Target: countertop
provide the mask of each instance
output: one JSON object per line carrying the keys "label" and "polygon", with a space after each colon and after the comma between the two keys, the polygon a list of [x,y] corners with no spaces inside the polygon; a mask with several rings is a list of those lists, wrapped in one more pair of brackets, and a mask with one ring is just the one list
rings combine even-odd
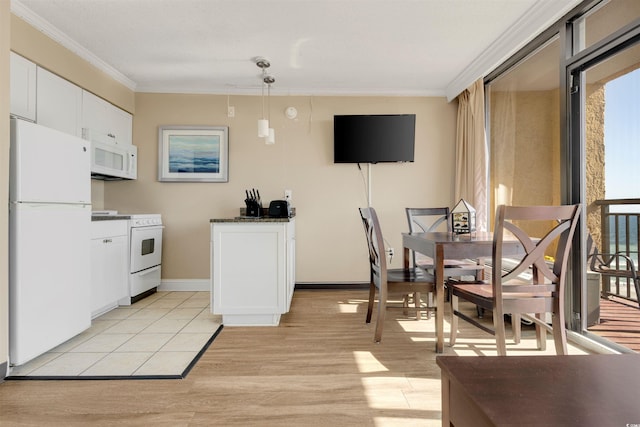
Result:
{"label": "countertop", "polygon": [[289,222],[295,218],[293,217],[283,217],[285,218],[277,217],[267,217],[269,216],[257,217],[240,216],[232,218],[210,219],[210,223],[278,223]]}
{"label": "countertop", "polygon": [[294,219],[296,213],[295,208],[291,208],[291,217],[272,217],[268,216],[268,208],[262,208],[262,216],[258,217],[246,216],[246,208],[240,208],[240,215],[232,218],[210,219],[210,223],[246,223],[250,222],[259,223],[278,223],[289,222]]}
{"label": "countertop", "polygon": [[127,220],[131,219],[131,215],[92,215],[92,221],[101,221],[120,220]]}

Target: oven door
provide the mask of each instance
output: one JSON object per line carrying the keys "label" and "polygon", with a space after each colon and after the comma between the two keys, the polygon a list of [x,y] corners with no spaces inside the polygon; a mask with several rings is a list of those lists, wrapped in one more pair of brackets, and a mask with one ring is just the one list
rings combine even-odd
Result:
{"label": "oven door", "polygon": [[162,248],[162,235],[164,226],[136,227],[131,228],[131,236],[130,267],[131,265],[130,273],[135,273],[161,264]]}

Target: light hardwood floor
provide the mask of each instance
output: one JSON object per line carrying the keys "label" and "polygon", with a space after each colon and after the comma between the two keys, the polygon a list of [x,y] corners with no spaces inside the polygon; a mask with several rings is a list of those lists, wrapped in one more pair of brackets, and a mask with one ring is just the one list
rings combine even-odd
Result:
{"label": "light hardwood floor", "polygon": [[[440,425],[440,372],[435,363],[434,320],[404,318],[401,312],[388,312],[381,344],[373,344],[373,326],[364,323],[368,290],[296,291],[290,313],[283,316],[279,327],[226,327],[184,380],[40,381],[6,381],[0,385],[0,426],[28,425],[65,426],[87,425],[224,426],[421,426]],[[474,327],[462,325],[455,349],[445,344],[445,355],[496,355],[493,338]],[[535,350],[531,332],[524,330],[524,341],[518,346],[508,345],[508,354],[542,354]],[[549,338],[547,353],[553,354],[553,344]],[[582,350],[571,347],[571,354],[582,354]]]}

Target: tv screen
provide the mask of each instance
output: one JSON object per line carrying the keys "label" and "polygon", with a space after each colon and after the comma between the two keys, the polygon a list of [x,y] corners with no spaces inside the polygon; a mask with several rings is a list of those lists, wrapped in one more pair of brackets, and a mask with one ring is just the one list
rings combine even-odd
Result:
{"label": "tv screen", "polygon": [[367,163],[390,162],[414,162],[415,130],[415,114],[404,114],[400,115],[334,115],[334,163]]}

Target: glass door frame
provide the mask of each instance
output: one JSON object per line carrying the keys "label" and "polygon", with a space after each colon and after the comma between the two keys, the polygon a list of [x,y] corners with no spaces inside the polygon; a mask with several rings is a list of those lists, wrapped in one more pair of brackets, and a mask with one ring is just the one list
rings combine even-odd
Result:
{"label": "glass door frame", "polygon": [[[563,67],[565,90],[561,90],[561,96],[565,96],[563,103],[566,113],[567,125],[563,127],[567,143],[561,145],[567,148],[566,164],[567,168],[567,179],[570,184],[567,188],[567,195],[569,203],[584,203],[580,227],[581,231],[578,235],[580,251],[574,251],[572,258],[571,280],[572,286],[571,329],[577,332],[586,333],[587,329],[587,308],[587,273],[586,262],[587,252],[586,213],[586,169],[584,160],[586,156],[586,138],[584,126],[586,114],[586,72],[591,68],[609,59],[630,47],[640,45],[640,18],[595,44],[567,58]],[[580,32],[577,21],[568,22],[564,33],[570,52],[578,50],[575,44],[579,41],[570,35]]]}

